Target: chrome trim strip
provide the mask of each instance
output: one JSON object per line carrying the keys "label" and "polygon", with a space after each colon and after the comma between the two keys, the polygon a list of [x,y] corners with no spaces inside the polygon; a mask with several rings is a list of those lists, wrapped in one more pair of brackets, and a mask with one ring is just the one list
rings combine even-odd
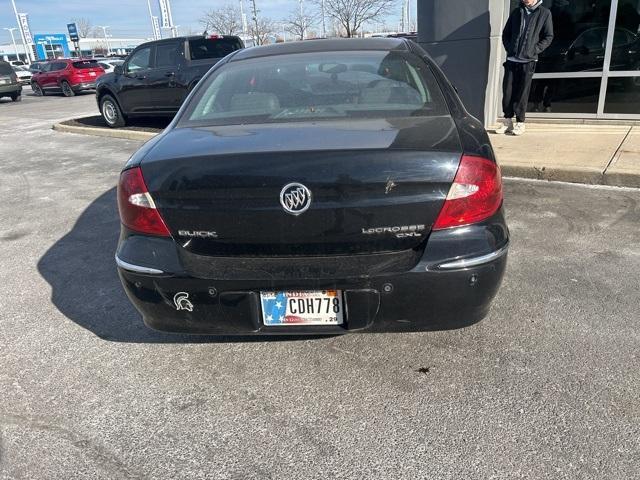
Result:
{"label": "chrome trim strip", "polygon": [[137,273],[156,275],[161,274],[166,273],[160,270],[131,264],[120,259],[116,253],[115,259],[117,266],[125,270]]}
{"label": "chrome trim strip", "polygon": [[451,270],[468,268],[483,265],[491,262],[505,255],[508,251],[509,247],[509,242],[507,244],[496,251],[481,256],[463,259],[441,264],[436,266],[436,270]]}

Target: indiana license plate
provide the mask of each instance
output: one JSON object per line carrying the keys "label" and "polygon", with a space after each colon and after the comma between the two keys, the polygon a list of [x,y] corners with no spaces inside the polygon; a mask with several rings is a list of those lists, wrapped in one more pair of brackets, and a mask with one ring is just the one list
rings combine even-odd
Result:
{"label": "indiana license plate", "polygon": [[314,325],[343,325],[343,303],[342,292],[338,290],[324,290],[322,291],[297,291],[275,292],[261,292],[261,298],[263,321],[265,326]]}

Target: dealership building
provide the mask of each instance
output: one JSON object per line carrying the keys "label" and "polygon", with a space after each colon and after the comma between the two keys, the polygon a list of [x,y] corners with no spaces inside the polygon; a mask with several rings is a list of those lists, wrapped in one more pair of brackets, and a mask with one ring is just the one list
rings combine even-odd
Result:
{"label": "dealership building", "polygon": [[[66,33],[44,33],[33,35],[33,53],[38,60],[43,60],[51,58],[59,58],[68,57],[75,54],[74,45],[70,40]],[[94,54],[106,54],[110,52],[113,54],[123,55],[132,51],[136,46],[150,40],[142,38],[117,38],[113,37],[103,38],[98,37],[96,38],[81,38],[79,44],[83,56],[90,56]],[[16,49],[21,60],[24,60],[25,56],[24,48],[19,37],[17,37],[15,45],[12,43],[0,44],[0,59],[5,60],[16,60]]]}
{"label": "dealership building", "polygon": [[[555,39],[551,47],[541,55],[537,66],[528,107],[528,118],[640,120],[640,0],[544,0],[544,5],[551,10],[554,22]],[[501,33],[511,10],[517,7],[519,0],[419,0],[418,5],[418,22],[419,42],[441,66],[459,92],[467,108],[489,126],[501,116],[501,82],[505,54],[501,40]]]}

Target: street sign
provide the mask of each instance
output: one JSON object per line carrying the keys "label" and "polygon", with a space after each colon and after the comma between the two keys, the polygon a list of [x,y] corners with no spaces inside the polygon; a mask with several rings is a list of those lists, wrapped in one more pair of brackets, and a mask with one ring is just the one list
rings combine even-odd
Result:
{"label": "street sign", "polygon": [[170,4],[169,0],[159,0],[160,13],[161,13],[162,28],[169,28],[173,27],[173,23]]}
{"label": "street sign", "polygon": [[18,15],[20,23],[21,30],[22,30],[25,41],[28,44],[33,44],[33,39],[30,30],[28,18],[28,14],[24,13],[19,13]]}
{"label": "street sign", "polygon": [[77,42],[80,40],[79,37],[76,24],[74,23],[69,23],[71,24],[67,24],[68,31],[70,39],[73,42]]}

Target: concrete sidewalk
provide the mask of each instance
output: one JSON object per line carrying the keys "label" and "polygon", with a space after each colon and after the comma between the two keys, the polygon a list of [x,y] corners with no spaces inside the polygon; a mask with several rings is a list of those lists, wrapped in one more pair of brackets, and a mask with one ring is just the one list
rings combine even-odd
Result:
{"label": "concrete sidewalk", "polygon": [[504,175],[509,176],[564,181],[578,183],[613,185],[617,186],[640,187],[640,126],[608,125],[576,125],[527,123],[527,132],[522,136],[490,134],[490,137]]}

